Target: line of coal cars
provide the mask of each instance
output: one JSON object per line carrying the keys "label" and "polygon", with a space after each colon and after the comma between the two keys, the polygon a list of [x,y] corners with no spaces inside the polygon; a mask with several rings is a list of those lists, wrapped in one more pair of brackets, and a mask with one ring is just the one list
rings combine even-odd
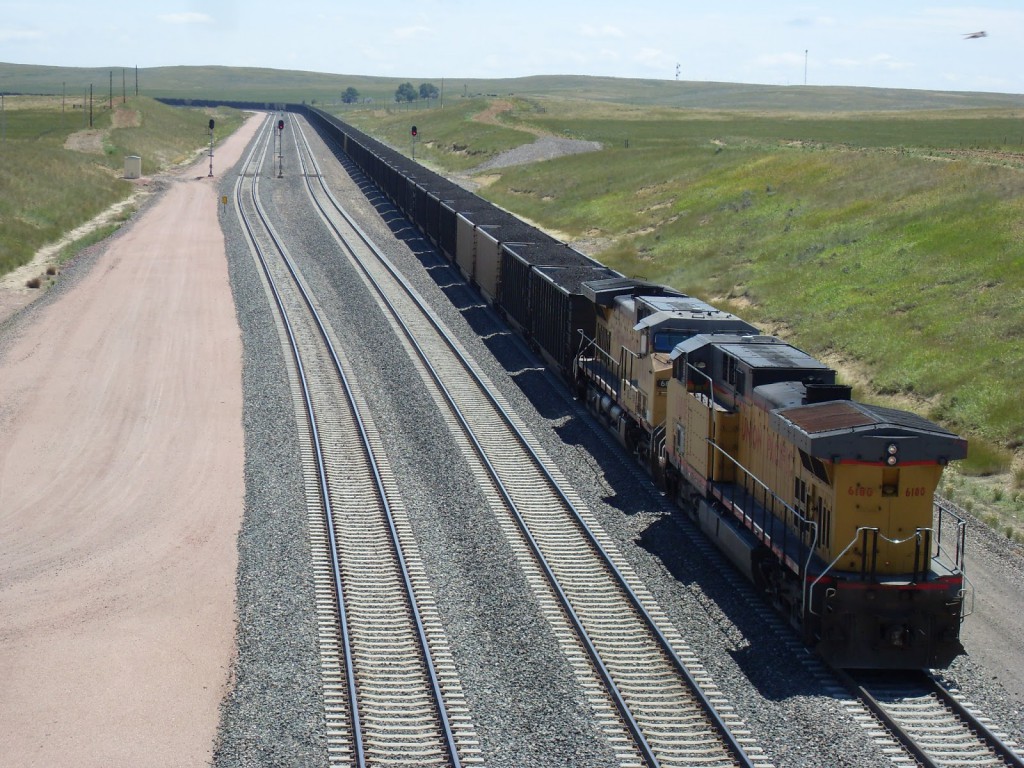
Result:
{"label": "line of coal cars", "polygon": [[750,580],[760,587],[801,632],[805,642],[838,667],[914,668],[946,666],[963,650],[959,640],[965,593],[963,570],[964,521],[934,508],[934,493],[946,463],[966,456],[966,441],[927,420],[906,412],[854,402],[828,366],[733,315],[673,289],[622,276],[324,112],[308,108],[308,120],[367,175],[397,207],[573,386],[594,412],[649,467],[665,488]]}

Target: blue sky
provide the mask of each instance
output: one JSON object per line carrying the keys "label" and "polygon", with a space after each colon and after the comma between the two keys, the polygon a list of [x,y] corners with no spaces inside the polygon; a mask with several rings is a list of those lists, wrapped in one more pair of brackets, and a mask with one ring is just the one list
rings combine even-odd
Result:
{"label": "blue sky", "polygon": [[[792,85],[809,84],[1024,93],[1024,3],[1019,0],[979,0],[973,3],[911,0],[824,2],[729,2],[594,0],[587,2],[460,0],[399,0],[351,3],[323,0],[157,0],[77,0],[68,3],[51,0],[0,0],[0,61],[21,64],[102,67],[193,65],[253,66],[415,79],[513,77],[540,74],[575,74],[671,80],[689,80]],[[985,38],[964,39],[965,33],[987,31]]]}

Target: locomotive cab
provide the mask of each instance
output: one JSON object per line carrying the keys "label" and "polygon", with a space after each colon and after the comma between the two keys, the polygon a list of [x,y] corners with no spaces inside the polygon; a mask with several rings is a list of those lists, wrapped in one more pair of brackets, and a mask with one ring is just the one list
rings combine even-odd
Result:
{"label": "locomotive cab", "polygon": [[834,371],[798,349],[772,337],[711,335],[691,338],[674,349],[674,374],[669,389],[667,460],[691,490],[690,505],[702,527],[744,572],[763,587],[805,633],[805,638],[832,662],[844,666],[943,666],[962,650],[957,639],[963,591],[961,546],[952,557],[944,557],[933,524],[934,492],[946,463],[966,456],[966,441],[911,413],[851,401],[849,388],[836,384]]}
{"label": "locomotive cab", "polygon": [[595,281],[583,285],[597,306],[595,339],[584,339],[583,351],[577,360],[578,373],[589,382],[594,395],[591,400],[608,399],[605,407],[610,415],[617,414],[619,434],[629,446],[649,459],[653,458],[654,436],[661,431],[666,417],[668,383],[672,375],[672,350],[681,342],[697,334],[715,331],[729,331],[737,333],[757,333],[755,328],[732,314],[720,310],[698,299],[647,283],[624,279]]}

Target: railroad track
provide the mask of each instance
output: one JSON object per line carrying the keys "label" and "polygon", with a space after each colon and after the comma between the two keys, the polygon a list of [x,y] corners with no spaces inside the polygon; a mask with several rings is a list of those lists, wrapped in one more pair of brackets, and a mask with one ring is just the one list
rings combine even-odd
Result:
{"label": "railroad track", "polygon": [[589,698],[591,707],[623,765],[676,766],[769,765],[700,664],[613,547],[598,531],[588,510],[556,472],[506,403],[403,277],[350,218],[325,183],[300,122],[293,120],[291,134],[310,198],[355,265],[417,364],[424,384],[434,398],[503,526],[504,535],[515,553]]}
{"label": "railroad track", "polygon": [[384,460],[379,438],[356,382],[345,376],[346,363],[316,311],[314,303],[260,203],[259,182],[273,149],[275,128],[269,119],[253,148],[235,187],[237,212],[263,274],[265,289],[279,312],[279,333],[292,354],[290,371],[298,414],[308,427],[303,443],[307,503],[313,549],[329,756],[331,765],[457,766],[479,762],[478,745],[442,631],[390,471]]}
{"label": "railroad track", "polygon": [[1024,768],[1024,760],[1014,748],[989,728],[986,722],[971,711],[969,705],[964,705],[929,673],[921,671],[858,671],[839,675],[847,687],[877,718],[911,756],[905,763],[921,765],[930,768],[963,768],[969,766],[1001,766]]}

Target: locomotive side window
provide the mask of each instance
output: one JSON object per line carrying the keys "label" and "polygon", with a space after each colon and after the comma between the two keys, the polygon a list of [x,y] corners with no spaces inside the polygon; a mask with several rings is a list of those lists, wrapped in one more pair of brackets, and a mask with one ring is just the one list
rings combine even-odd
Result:
{"label": "locomotive side window", "polygon": [[725,355],[724,360],[724,378],[728,384],[735,386],[737,373],[737,363],[736,359],[729,355]]}
{"label": "locomotive side window", "polygon": [[805,469],[813,474],[826,485],[831,486],[832,484],[828,469],[824,463],[819,459],[811,456],[801,449],[800,454],[801,461]]}
{"label": "locomotive side window", "polygon": [[806,502],[807,492],[807,484],[800,478],[798,477],[794,479],[794,496],[797,501],[802,504]]}

